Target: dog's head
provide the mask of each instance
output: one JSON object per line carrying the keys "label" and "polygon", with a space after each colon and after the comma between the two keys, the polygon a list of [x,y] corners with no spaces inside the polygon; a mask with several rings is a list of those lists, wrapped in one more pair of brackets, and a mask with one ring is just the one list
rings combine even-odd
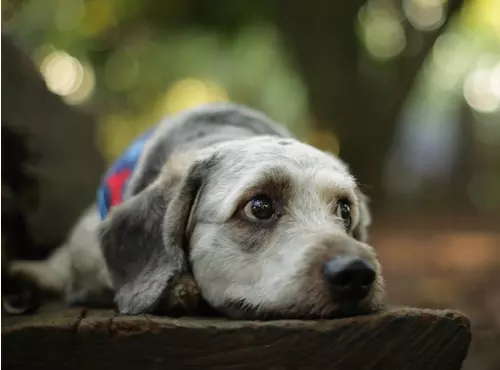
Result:
{"label": "dog's head", "polygon": [[338,158],[292,139],[265,136],[230,142],[186,156],[173,156],[155,183],[114,210],[102,226],[101,239],[104,253],[116,290],[116,300],[121,312],[137,313],[153,311],[171,282],[182,272],[191,270],[206,301],[213,307],[235,318],[257,318],[274,317],[293,318],[332,317],[372,311],[381,307],[384,297],[384,289],[380,266],[373,248],[365,243],[366,229],[370,222],[366,200],[346,166]]}

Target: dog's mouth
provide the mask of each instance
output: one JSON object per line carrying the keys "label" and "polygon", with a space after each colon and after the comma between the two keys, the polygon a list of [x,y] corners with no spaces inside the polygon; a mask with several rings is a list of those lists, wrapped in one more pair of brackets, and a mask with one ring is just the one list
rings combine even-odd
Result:
{"label": "dog's mouth", "polygon": [[359,316],[373,314],[382,311],[385,307],[381,304],[376,306],[353,304],[345,304],[339,305],[335,308],[319,310],[315,307],[305,308],[300,310],[295,307],[290,307],[277,310],[268,310],[263,307],[257,307],[250,304],[244,300],[232,301],[219,308],[218,311],[222,312],[224,316],[227,316],[232,319],[243,320],[261,320],[265,321],[276,320],[313,320],[334,319]]}

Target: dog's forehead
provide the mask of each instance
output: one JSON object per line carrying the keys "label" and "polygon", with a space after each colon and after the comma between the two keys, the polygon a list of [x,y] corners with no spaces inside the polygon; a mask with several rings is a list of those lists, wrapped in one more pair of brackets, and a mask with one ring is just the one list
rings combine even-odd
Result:
{"label": "dog's forehead", "polygon": [[246,167],[247,169],[259,167],[264,163],[273,164],[292,165],[296,167],[307,169],[315,169],[324,168],[341,173],[348,174],[349,172],[346,165],[338,158],[332,154],[326,153],[312,146],[291,138],[282,138],[270,136],[261,136],[245,140],[235,141],[223,147],[224,154],[222,164],[226,169],[231,169],[238,170]]}
{"label": "dog's forehead", "polygon": [[308,189],[319,194],[331,194],[339,191],[344,192],[351,192],[356,186],[356,181],[342,161],[336,157],[293,139],[286,139],[274,137],[259,137],[232,143],[221,150],[220,160],[217,171],[212,173],[213,184],[217,185],[212,190],[230,203],[242,193],[252,188],[258,187],[270,181],[279,186],[295,190],[302,189]]}

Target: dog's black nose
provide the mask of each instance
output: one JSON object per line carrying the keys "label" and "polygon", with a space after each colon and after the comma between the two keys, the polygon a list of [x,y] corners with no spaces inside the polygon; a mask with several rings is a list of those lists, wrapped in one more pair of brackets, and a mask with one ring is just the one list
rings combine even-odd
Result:
{"label": "dog's black nose", "polygon": [[360,301],[367,296],[375,279],[376,273],[369,263],[362,259],[357,257],[342,256],[338,256],[325,263],[324,268],[324,276],[334,294],[342,301],[349,301],[353,303]]}

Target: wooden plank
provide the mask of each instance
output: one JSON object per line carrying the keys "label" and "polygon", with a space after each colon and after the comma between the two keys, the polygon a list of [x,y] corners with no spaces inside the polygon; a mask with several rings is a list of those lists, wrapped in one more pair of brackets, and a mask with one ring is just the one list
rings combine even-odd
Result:
{"label": "wooden plank", "polygon": [[7,317],[2,318],[2,361],[6,369],[41,369],[46,368],[47,364],[57,364],[57,366],[66,366],[72,363],[73,344],[75,340],[75,331],[84,313],[84,309],[67,309],[62,311],[42,310],[35,315]]}
{"label": "wooden plank", "polygon": [[291,320],[271,321],[237,321],[209,318],[176,318],[145,316],[120,316],[111,311],[90,310],[84,314],[73,311],[46,313],[29,317],[3,319],[6,324],[2,330],[3,363],[7,369],[90,369],[94,370],[127,369],[236,369],[240,370],[261,369],[281,370],[285,369],[386,370],[419,370],[424,369],[459,370],[466,355],[471,338],[469,320],[458,312],[447,310],[441,311],[400,308],[374,315],[332,320],[308,321]]}

